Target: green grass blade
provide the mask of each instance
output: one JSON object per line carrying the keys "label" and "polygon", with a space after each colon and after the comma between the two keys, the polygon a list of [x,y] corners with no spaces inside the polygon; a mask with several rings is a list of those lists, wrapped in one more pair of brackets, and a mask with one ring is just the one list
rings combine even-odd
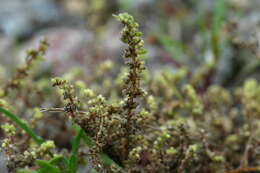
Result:
{"label": "green grass blade", "polygon": [[[107,154],[103,153],[99,153],[99,155],[98,153],[99,157],[104,164],[108,166],[111,166],[113,164],[119,167],[120,167],[117,163],[110,158]],[[83,130],[83,137],[82,137],[85,143],[88,147],[92,147],[94,145],[92,141],[91,137],[89,137]]]}
{"label": "green grass blade", "polygon": [[102,161],[105,165],[110,166],[114,164],[115,165],[120,166],[116,164],[107,154],[103,153],[99,153],[99,156]]}
{"label": "green grass blade", "polygon": [[18,173],[39,173],[37,171],[24,169],[21,169],[16,172]]}
{"label": "green grass blade", "polygon": [[55,164],[63,161],[64,159],[64,157],[62,156],[57,156],[53,157],[51,160],[47,161],[51,164]]}
{"label": "green grass blade", "polygon": [[68,167],[69,171],[69,173],[76,173],[77,172],[78,164],[78,160],[77,156],[73,155],[71,155],[68,161],[69,161],[68,165],[69,169]]}
{"label": "green grass blade", "polygon": [[72,173],[76,173],[77,171],[78,164],[77,164],[78,162],[77,155],[80,143],[80,139],[82,138],[83,134],[83,130],[77,126],[76,125],[76,129],[77,133],[75,137],[73,138],[72,145],[72,153],[69,159],[69,172]]}
{"label": "green grass blade", "polygon": [[217,0],[215,3],[215,5],[213,11],[213,16],[212,31],[217,34],[218,34],[219,31],[224,20],[226,9],[226,7],[225,0]]}
{"label": "green grass blade", "polygon": [[1,107],[0,108],[0,112],[2,112],[4,114],[13,121],[28,134],[37,144],[41,144],[45,141],[43,139],[33,132],[34,131],[25,124],[27,123],[22,122],[24,121],[19,118],[19,117],[5,109]]}
{"label": "green grass blade", "polygon": [[89,172],[92,173],[99,173],[94,169],[93,169]]}
{"label": "green grass blade", "polygon": [[226,7],[225,0],[217,0],[215,3],[215,5],[213,11],[213,15],[211,31],[211,45],[213,53],[215,58],[215,62],[218,62],[220,54],[219,32],[221,28],[223,22],[225,18]]}
{"label": "green grass blade", "polygon": [[82,137],[85,143],[88,147],[93,147],[94,145],[94,144],[91,137],[85,134],[87,133],[84,132]]}
{"label": "green grass blade", "polygon": [[57,167],[56,167],[48,162],[43,160],[36,160],[37,165],[40,167],[39,171],[37,172],[42,173],[61,173],[61,170]]}
{"label": "green grass blade", "polygon": [[119,0],[118,3],[119,3],[119,7],[124,11],[128,11],[129,9],[133,8],[134,3],[133,2],[132,0]]}
{"label": "green grass blade", "polygon": [[77,154],[79,147],[80,143],[80,139],[82,138],[84,131],[80,128],[76,128],[77,133],[75,137],[73,138],[72,145],[72,154],[75,155]]}
{"label": "green grass blade", "polygon": [[165,51],[169,53],[169,54],[175,61],[179,63],[183,62],[183,57],[185,49],[184,45],[180,42],[172,39],[166,34],[162,31],[160,31],[160,30],[156,32],[155,35],[162,46],[165,50]]}

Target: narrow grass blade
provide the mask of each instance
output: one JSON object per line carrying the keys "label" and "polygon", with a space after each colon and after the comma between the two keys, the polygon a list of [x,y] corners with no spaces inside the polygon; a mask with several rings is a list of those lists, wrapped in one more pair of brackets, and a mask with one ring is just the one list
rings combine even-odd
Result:
{"label": "narrow grass blade", "polygon": [[39,173],[37,171],[24,169],[21,169],[16,172],[18,173]]}
{"label": "narrow grass blade", "polygon": [[61,162],[65,159],[64,158],[63,156],[57,156],[53,157],[51,160],[47,161],[51,164],[55,164],[59,162]]}
{"label": "narrow grass blade", "polygon": [[216,0],[214,6],[215,4],[213,11],[213,17],[212,30],[214,33],[218,33],[221,27],[222,23],[224,20],[226,9],[226,4],[225,0]]}
{"label": "narrow grass blade", "polygon": [[219,36],[219,32],[221,28],[222,24],[224,20],[226,8],[225,0],[218,0],[215,2],[215,6],[213,10],[213,19],[211,30],[211,45],[215,59],[215,62],[218,62],[220,54]]}
{"label": "narrow grass blade", "polygon": [[179,63],[183,62],[184,49],[185,49],[181,42],[174,40],[170,38],[169,37],[169,36],[162,31],[161,32],[160,30],[156,32],[155,35],[164,49],[165,49],[165,51],[169,53],[169,54],[175,61]]}
{"label": "narrow grass blade", "polygon": [[19,117],[5,109],[1,107],[0,108],[0,112],[2,112],[4,114],[13,121],[29,135],[37,144],[41,144],[45,141],[43,139],[33,132],[34,131],[25,124],[27,123],[22,122],[24,121],[19,118]]}
{"label": "narrow grass blade", "polygon": [[37,172],[42,173],[61,173],[61,170],[57,167],[55,167],[55,166],[51,164],[46,161],[42,160],[36,160],[37,165],[40,167],[39,171]]}
{"label": "narrow grass blade", "polygon": [[76,135],[73,139],[72,144],[72,153],[69,159],[69,173],[75,173],[77,172],[78,162],[77,155],[80,143],[80,139],[82,138],[83,134],[83,130],[81,128],[77,127],[76,128],[77,133]]}

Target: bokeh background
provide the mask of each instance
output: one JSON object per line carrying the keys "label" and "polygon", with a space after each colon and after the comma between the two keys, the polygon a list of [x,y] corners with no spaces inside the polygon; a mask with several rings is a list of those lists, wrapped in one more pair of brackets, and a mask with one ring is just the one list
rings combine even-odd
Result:
{"label": "bokeh background", "polygon": [[[247,77],[254,77],[259,78],[260,56],[260,0],[254,0],[130,0],[16,0],[0,0],[0,66],[8,66],[8,71],[2,72],[11,75],[13,70],[25,60],[25,50],[37,46],[40,39],[46,37],[50,44],[45,62],[41,65],[40,72],[55,75],[61,75],[69,69],[79,67],[89,72],[101,62],[108,59],[118,63],[124,63],[121,57],[123,45],[119,39],[120,24],[111,16],[120,12],[128,12],[135,17],[140,24],[140,28],[143,33],[148,51],[147,64],[149,71],[154,72],[159,69],[166,68],[173,71],[183,66],[187,66],[190,73],[204,74],[207,81],[200,84],[203,89],[212,83],[228,86],[239,84]],[[210,69],[214,66],[214,76]]]}

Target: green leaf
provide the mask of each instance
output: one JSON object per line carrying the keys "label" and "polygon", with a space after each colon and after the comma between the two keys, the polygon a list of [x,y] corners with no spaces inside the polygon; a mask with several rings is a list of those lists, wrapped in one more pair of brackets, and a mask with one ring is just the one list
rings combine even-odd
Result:
{"label": "green leaf", "polygon": [[37,171],[33,170],[23,169],[19,169],[21,170],[17,170],[17,173],[39,173]]}
{"label": "green leaf", "polygon": [[83,130],[77,126],[76,125],[76,129],[77,133],[75,137],[73,138],[72,145],[72,153],[69,159],[69,165],[68,163],[69,168],[69,172],[72,173],[76,173],[77,171],[78,164],[76,163],[78,162],[77,155],[80,143],[80,139],[82,138],[83,134]]}
{"label": "green leaf", "polygon": [[120,7],[123,11],[127,11],[132,8],[133,8],[134,3],[133,0],[119,0],[118,2]]}
{"label": "green leaf", "polygon": [[90,173],[98,173],[95,169],[91,169]]}
{"label": "green leaf", "polygon": [[155,33],[155,35],[165,51],[169,53],[169,54],[175,61],[179,63],[183,62],[183,60],[182,58],[184,54],[185,49],[184,45],[180,42],[172,39],[166,34],[163,31],[159,30]]}
{"label": "green leaf", "polygon": [[72,154],[75,155],[77,154],[79,147],[80,143],[80,139],[82,138],[84,132],[83,131],[81,128],[77,128],[76,130],[77,132],[76,136],[73,138],[72,145]]}
{"label": "green leaf", "polygon": [[215,4],[213,11],[213,17],[212,30],[214,33],[218,34],[219,31],[224,20],[226,9],[226,4],[225,0],[216,0],[214,6]]}
{"label": "green leaf", "polygon": [[94,144],[91,137],[85,134],[87,133],[84,132],[82,137],[85,143],[88,147],[90,147],[94,146]]}
{"label": "green leaf", "polygon": [[41,168],[37,171],[40,173],[61,173],[61,170],[57,167],[56,167],[48,162],[43,160],[36,160],[37,165]]}
{"label": "green leaf", "polygon": [[16,115],[1,107],[0,108],[0,112],[2,112],[4,114],[13,121],[28,134],[37,144],[41,144],[45,141],[43,139],[33,132],[33,130],[26,125],[26,123],[17,116]]}
{"label": "green leaf", "polygon": [[69,159],[67,157],[61,156],[56,156],[54,157],[50,160],[48,162],[49,164],[58,166],[60,169],[66,171],[63,173],[67,172],[65,173],[70,173],[69,170]]}
{"label": "green leaf", "polygon": [[[112,160],[107,154],[103,153],[99,153],[99,156],[102,162],[106,165],[111,166],[113,164],[119,167],[120,167],[117,163]],[[92,147],[94,145],[92,140],[91,137],[89,137],[83,130],[83,139],[85,143],[88,147]]]}
{"label": "green leaf", "polygon": [[69,158],[65,157],[63,158],[63,162],[67,171],[69,172]]}
{"label": "green leaf", "polygon": [[110,166],[114,164],[118,166],[107,154],[103,153],[99,153],[99,156],[102,161],[105,165]]}
{"label": "green leaf", "polygon": [[64,157],[62,156],[57,156],[53,157],[51,160],[47,161],[51,164],[57,164],[58,162],[62,162],[64,159]]}
{"label": "green leaf", "polygon": [[77,156],[73,155],[71,156],[70,156],[68,165],[69,169],[69,173],[76,173],[77,171],[78,165],[78,161]]}
{"label": "green leaf", "polygon": [[215,3],[215,5],[213,11],[213,21],[211,31],[211,45],[213,53],[215,58],[215,62],[217,62],[219,60],[220,52],[219,33],[219,32],[221,28],[223,22],[225,18],[226,5],[225,0],[217,0]]}

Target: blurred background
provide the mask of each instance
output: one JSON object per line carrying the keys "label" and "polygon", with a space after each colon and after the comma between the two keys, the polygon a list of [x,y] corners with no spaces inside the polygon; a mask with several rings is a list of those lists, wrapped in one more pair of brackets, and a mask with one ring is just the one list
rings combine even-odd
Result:
{"label": "blurred background", "polygon": [[64,74],[68,69],[80,67],[89,73],[99,64],[105,60],[110,60],[119,64],[123,64],[122,55],[124,46],[119,39],[120,24],[111,16],[120,12],[127,12],[134,16],[140,25],[140,30],[144,33],[143,37],[148,50],[147,61],[148,70],[153,73],[163,68],[168,68],[171,72],[185,66],[191,75],[203,76],[204,80],[200,80],[198,86],[202,89],[213,83],[230,87],[242,83],[245,78],[254,77],[259,79],[260,61],[260,0],[254,0],[36,0],[0,0],[0,66],[8,66],[7,75],[11,74],[18,64],[24,62],[26,49],[38,46],[39,40],[44,37],[48,39],[50,46],[44,62],[39,71],[53,76]]}

